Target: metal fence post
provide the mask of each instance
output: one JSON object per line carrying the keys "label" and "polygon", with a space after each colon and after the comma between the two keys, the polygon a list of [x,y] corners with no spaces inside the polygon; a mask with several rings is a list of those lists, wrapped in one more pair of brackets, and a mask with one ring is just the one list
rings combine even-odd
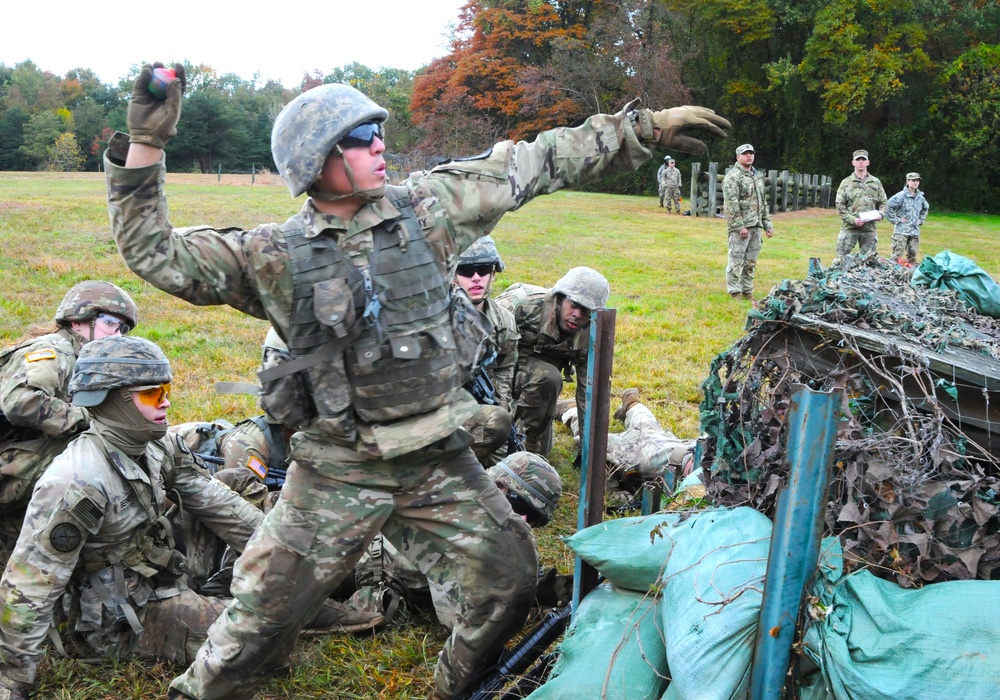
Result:
{"label": "metal fence post", "polygon": [[[616,312],[614,308],[595,310],[592,315],[589,331],[587,404],[583,419],[581,439],[580,498],[578,514],[578,530],[601,523],[603,517],[606,481],[606,467],[608,431],[610,412],[610,381],[613,362]],[[573,610],[577,609],[579,601],[598,584],[598,571],[577,557],[575,561],[573,600]]]}
{"label": "metal fence post", "polygon": [[800,385],[793,388],[788,421],[788,443],[789,481],[778,496],[764,585],[762,605],[754,649],[754,659],[751,671],[750,700],[777,700],[782,697],[796,632],[796,626],[806,587],[816,568],[823,529],[828,487],[841,395],[841,391],[817,392]]}

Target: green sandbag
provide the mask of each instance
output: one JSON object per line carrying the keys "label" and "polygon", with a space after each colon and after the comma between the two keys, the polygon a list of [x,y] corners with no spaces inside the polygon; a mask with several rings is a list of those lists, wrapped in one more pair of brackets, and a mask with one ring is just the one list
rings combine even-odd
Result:
{"label": "green sandbag", "polygon": [[683,537],[677,538],[664,572],[662,610],[664,628],[667,632],[666,652],[668,663],[673,672],[670,688],[663,700],[742,700],[748,697],[753,650],[762,601],[762,593],[772,532],[772,522],[765,516],[749,507],[705,511],[690,519]]}
{"label": "green sandbag", "polygon": [[1000,607],[994,603],[1000,598],[1000,581],[961,580],[929,584],[919,589],[904,589],[891,582],[879,579],[864,569],[843,577],[841,567],[824,570],[824,578],[812,589],[819,602],[813,605],[804,638],[805,652],[821,667],[826,684],[837,700],[897,700],[903,698],[960,698],[964,700],[994,700],[1000,696]]}
{"label": "green sandbag", "polygon": [[528,696],[529,700],[657,700],[667,685],[667,668],[663,633],[658,603],[654,597],[602,584],[585,596],[559,649],[559,655],[548,681]]}
{"label": "green sandbag", "polygon": [[954,290],[966,304],[980,313],[996,318],[1000,318],[1000,287],[991,276],[969,259],[946,250],[934,256],[929,256],[924,258],[913,275],[911,283],[914,287],[944,288]]}
{"label": "green sandbag", "polygon": [[655,515],[623,518],[603,522],[580,531],[564,539],[567,545],[582,559],[604,575],[607,580],[619,587],[643,593],[652,589],[657,585],[672,550],[675,538],[686,526],[680,523],[682,516],[677,513],[660,513]]}

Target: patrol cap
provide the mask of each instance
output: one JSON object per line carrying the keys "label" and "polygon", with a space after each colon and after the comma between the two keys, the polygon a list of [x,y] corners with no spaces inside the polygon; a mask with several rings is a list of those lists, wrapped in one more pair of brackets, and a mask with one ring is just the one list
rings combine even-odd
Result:
{"label": "patrol cap", "polygon": [[735,152],[737,156],[741,155],[747,152],[754,152],[754,149],[752,145],[748,143],[741,145],[737,147]]}
{"label": "patrol cap", "polygon": [[675,162],[673,158],[671,157],[667,157],[666,160],[668,162]]}
{"label": "patrol cap", "polygon": [[855,151],[854,151],[852,159],[863,159],[868,160],[869,156],[867,150],[860,149]]}
{"label": "patrol cap", "polygon": [[909,172],[906,176],[907,181],[908,180],[921,180],[919,173],[915,172]]}

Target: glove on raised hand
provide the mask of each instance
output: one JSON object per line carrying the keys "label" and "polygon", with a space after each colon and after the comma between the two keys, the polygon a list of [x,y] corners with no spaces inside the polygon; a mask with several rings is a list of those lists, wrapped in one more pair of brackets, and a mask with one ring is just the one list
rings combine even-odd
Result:
{"label": "glove on raised hand", "polygon": [[166,87],[166,97],[162,100],[155,97],[148,89],[155,68],[164,68],[164,63],[145,64],[134,84],[132,98],[129,104],[127,114],[127,124],[131,143],[145,144],[162,149],[170,138],[177,135],[176,127],[180,114],[182,97],[186,84],[184,66],[178,63],[173,66],[178,78]]}
{"label": "glove on raised hand", "polygon": [[[691,132],[723,138],[727,136],[725,129],[731,128],[730,122],[710,109],[698,106],[687,105],[658,111],[646,109],[638,109],[638,123],[642,140],[654,141],[665,149],[700,155],[705,153],[706,149],[704,142],[693,136]],[[655,138],[653,129],[660,129],[659,137]]]}

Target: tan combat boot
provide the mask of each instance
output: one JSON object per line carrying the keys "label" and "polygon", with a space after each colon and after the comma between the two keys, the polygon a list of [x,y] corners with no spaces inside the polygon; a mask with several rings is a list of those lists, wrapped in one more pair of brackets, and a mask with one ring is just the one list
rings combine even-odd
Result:
{"label": "tan combat boot", "polygon": [[628,388],[621,394],[622,404],[614,413],[614,419],[624,422],[627,411],[635,404],[640,403],[639,392],[638,388]]}

